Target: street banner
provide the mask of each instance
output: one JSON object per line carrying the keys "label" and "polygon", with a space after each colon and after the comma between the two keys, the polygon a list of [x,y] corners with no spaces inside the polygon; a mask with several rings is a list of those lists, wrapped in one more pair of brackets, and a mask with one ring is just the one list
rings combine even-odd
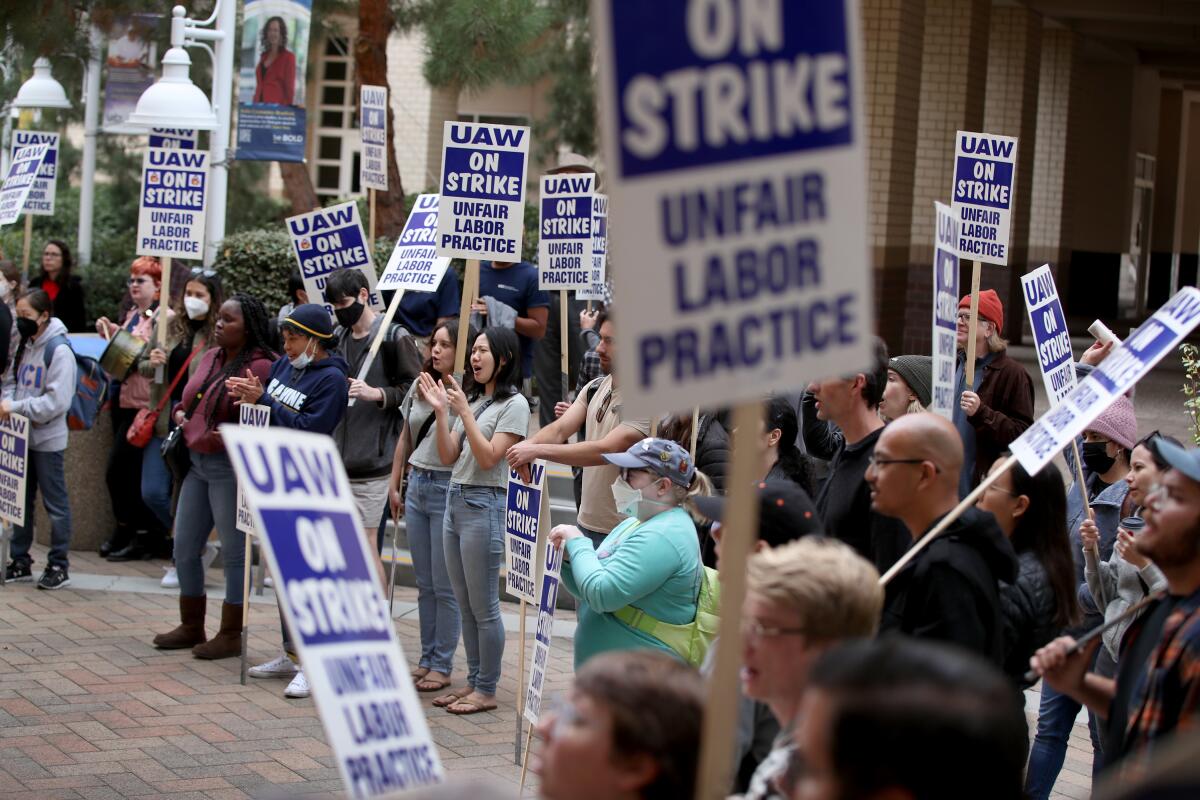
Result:
{"label": "street banner", "polygon": [[866,193],[866,128],[858,3],[841,0],[799,0],[767,3],[735,0],[715,5],[676,0],[651,3],[593,0],[594,39],[599,50],[601,127],[610,206],[609,253],[632,272],[614,285],[614,301],[621,310],[623,355],[617,366],[627,416],[652,416],[693,407],[700,398],[707,407],[754,401],[771,392],[792,392],[815,376],[848,374],[870,363],[874,323]]}
{"label": "street banner", "polygon": [[43,143],[22,148],[13,154],[3,185],[0,189],[0,226],[14,223],[22,214],[27,196],[37,179],[41,162],[49,151],[49,145]]}
{"label": "street banner", "polygon": [[595,174],[564,174],[560,175],[543,175],[540,180],[539,225],[539,288],[545,290],[586,289],[592,282],[593,236],[593,193],[595,182]]}
{"label": "street banner", "polygon": [[351,201],[288,218],[287,225],[301,273],[310,302],[325,304],[328,311],[333,314],[332,306],[326,302],[324,292],[326,280],[331,273],[341,269],[357,269],[363,272],[370,289],[370,306],[376,310],[383,310],[384,306],[376,288],[376,276],[356,203]]}
{"label": "street banner", "polygon": [[1126,393],[1165,356],[1175,350],[1183,339],[1200,323],[1200,290],[1186,286],[1160,308],[1128,338],[1114,349],[1086,378],[1081,381],[1053,407],[1039,418],[1010,446],[1010,450],[1029,474],[1034,474],[1066,447],[1119,396]]}
{"label": "street banner", "polygon": [[513,262],[521,260],[524,219],[525,182],[531,133],[529,127],[447,121],[444,126],[442,161],[441,195],[448,203],[439,212],[437,234],[437,255],[442,257]]}
{"label": "street banner", "polygon": [[164,128],[152,128],[149,137],[149,147],[155,147],[173,149],[182,149],[193,150],[197,148],[198,140],[198,134],[197,130]]}
{"label": "street banner", "polygon": [[442,782],[444,773],[388,610],[374,555],[368,546],[340,456],[331,437],[299,431],[226,424],[220,430],[239,480],[249,502],[275,584],[277,597],[300,657],[346,790],[352,798],[368,798]]}
{"label": "street banner", "polygon": [[935,243],[933,265],[932,386],[930,411],[952,420],[955,406],[955,378],[957,343],[956,334],[959,288],[959,257],[957,252],[958,222],[949,206],[935,201]]}
{"label": "street banner", "polygon": [[590,285],[594,287],[603,284],[606,278],[606,261],[608,241],[608,198],[606,194],[595,193],[593,197],[593,204],[592,268],[590,280]]}
{"label": "street banner", "polygon": [[144,156],[138,226],[135,253],[141,255],[184,258],[198,260],[203,257],[207,182],[210,160],[208,151],[148,148]]}
{"label": "street banner", "polygon": [[[239,405],[239,425],[261,428],[270,427],[270,406],[243,403]],[[238,530],[251,535],[256,535],[254,524],[253,515],[247,502],[239,480],[237,492],[237,505],[236,526]]]}
{"label": "street banner", "polygon": [[[25,498],[28,462],[27,457],[30,422],[27,417],[17,414],[12,414],[0,424],[0,518],[11,524],[25,526]],[[34,366],[28,365],[22,368],[19,381],[25,380],[27,373],[42,370],[41,364]]]}
{"label": "street banner", "polygon": [[54,212],[56,191],[57,158],[59,143],[59,134],[55,133],[13,130],[12,135],[13,139],[12,150],[14,158],[16,151],[30,145],[47,144],[48,148],[24,203],[23,213],[34,215],[53,216]]}
{"label": "street banner", "polygon": [[116,17],[109,31],[106,58],[107,72],[101,125],[104,133],[117,134],[145,135],[145,129],[127,122],[142,94],[155,83],[153,37],[162,17],[153,13],[135,13],[130,15]]}
{"label": "street banner", "polygon": [[305,157],[306,120],[305,100],[306,73],[311,15],[311,0],[245,0],[241,27],[242,35],[239,61],[236,159],[243,160],[302,162]]}
{"label": "street banner", "polygon": [[538,568],[548,531],[542,531],[542,514],[546,464],[541,459],[529,464],[531,479],[527,484],[518,473],[510,469],[506,497],[504,543],[507,592],[517,598],[535,604],[539,601],[539,581]]}
{"label": "street banner", "polygon": [[1007,266],[1009,258],[1010,227],[1018,140],[1013,137],[958,131],[956,135],[956,151],[952,200],[953,213],[960,226],[958,247],[959,255],[973,260]]}
{"label": "street banner", "polygon": [[384,86],[362,85],[360,92],[360,132],[361,136],[360,185],[363,190],[370,189],[386,192],[388,187],[387,162],[387,102],[388,88]]}
{"label": "street banner", "polygon": [[1055,406],[1076,387],[1076,378],[1071,341],[1061,303],[1049,264],[1047,264],[1021,277],[1023,293],[1035,342],[1035,349],[1050,405]]}
{"label": "street banner", "polygon": [[385,269],[378,279],[378,289],[383,290],[400,290],[430,292],[436,291],[451,259],[437,256],[436,244],[439,198],[438,194],[421,194],[416,198],[403,230],[396,242]]}
{"label": "street banner", "polygon": [[548,669],[548,660],[553,631],[553,620],[558,595],[563,552],[561,548],[546,546],[545,550],[538,604],[538,615],[534,641],[531,673],[526,692],[523,716],[532,726],[538,723],[545,679]]}

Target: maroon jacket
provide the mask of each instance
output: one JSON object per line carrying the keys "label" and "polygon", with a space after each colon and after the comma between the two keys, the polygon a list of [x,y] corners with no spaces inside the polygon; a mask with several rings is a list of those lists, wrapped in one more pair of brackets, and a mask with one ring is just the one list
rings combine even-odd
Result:
{"label": "maroon jacket", "polygon": [[983,367],[984,373],[978,392],[981,404],[975,415],[969,418],[976,435],[976,456],[972,485],[978,485],[993,463],[1032,423],[1034,411],[1034,390],[1032,381],[1024,367],[1002,351]]}
{"label": "maroon jacket", "polygon": [[[183,436],[188,449],[195,452],[212,454],[223,452],[225,447],[217,429],[221,424],[239,422],[239,413],[233,398],[225,389],[223,380],[218,377],[225,366],[225,350],[220,347],[214,347],[202,356],[199,365],[188,381],[184,390],[182,402],[175,405],[172,414],[178,409],[189,410],[203,389],[203,394],[183,424]],[[245,369],[249,369],[265,386],[273,362],[268,353],[260,350],[239,370],[239,376],[245,376]],[[209,411],[217,403],[216,413],[209,422]]]}

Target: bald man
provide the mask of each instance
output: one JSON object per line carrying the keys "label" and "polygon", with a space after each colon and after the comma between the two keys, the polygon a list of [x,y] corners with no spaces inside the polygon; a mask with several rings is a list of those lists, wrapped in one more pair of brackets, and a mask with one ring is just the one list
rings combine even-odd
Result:
{"label": "bald man", "polygon": [[[894,577],[887,587],[881,630],[952,643],[988,658],[1000,668],[1004,655],[998,582],[1014,582],[1019,567],[1015,553],[990,514],[972,507],[965,512]],[[881,434],[865,477],[871,488],[872,510],[901,519],[915,542],[924,537],[958,502],[958,481],[963,459],[962,441],[952,423],[932,413],[907,414],[888,425]]]}

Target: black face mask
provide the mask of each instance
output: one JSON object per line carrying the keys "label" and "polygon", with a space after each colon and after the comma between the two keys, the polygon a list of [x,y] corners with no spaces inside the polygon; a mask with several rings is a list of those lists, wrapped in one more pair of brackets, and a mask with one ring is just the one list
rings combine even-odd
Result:
{"label": "black face mask", "polygon": [[28,319],[23,317],[18,317],[16,321],[17,330],[22,339],[27,339],[36,334],[40,324],[35,320]]}
{"label": "black face mask", "polygon": [[1084,442],[1082,448],[1082,459],[1085,466],[1092,472],[1098,475],[1106,474],[1112,467],[1117,459],[1106,454],[1107,442]]}
{"label": "black face mask", "polygon": [[364,304],[356,300],[352,305],[342,308],[338,308],[334,310],[335,316],[341,326],[347,328],[352,327],[360,318],[365,308]]}

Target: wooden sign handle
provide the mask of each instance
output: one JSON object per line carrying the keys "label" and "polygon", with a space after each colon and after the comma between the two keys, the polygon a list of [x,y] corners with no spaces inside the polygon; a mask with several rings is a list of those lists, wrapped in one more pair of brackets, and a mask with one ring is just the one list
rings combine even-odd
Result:
{"label": "wooden sign handle", "polygon": [[965,361],[965,391],[974,391],[975,362],[977,353],[976,340],[978,321],[979,290],[981,273],[981,262],[973,261],[972,269],[970,311]]}
{"label": "wooden sign handle", "polygon": [[480,264],[478,260],[467,260],[460,305],[459,323],[454,366],[454,372],[461,384],[466,360],[466,350],[471,345],[467,341],[467,337],[470,320],[471,306],[478,293]]}

